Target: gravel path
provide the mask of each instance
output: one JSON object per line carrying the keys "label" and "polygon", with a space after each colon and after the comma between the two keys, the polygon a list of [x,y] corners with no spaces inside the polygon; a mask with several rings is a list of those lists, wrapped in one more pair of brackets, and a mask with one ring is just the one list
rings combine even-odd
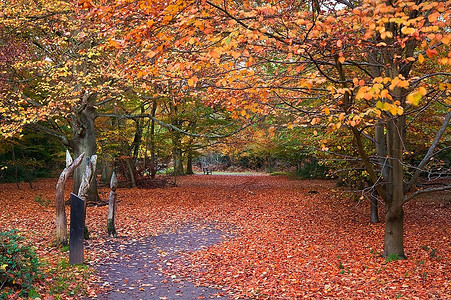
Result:
{"label": "gravel path", "polygon": [[102,247],[115,249],[116,255],[96,268],[103,284],[109,290],[102,294],[97,295],[97,299],[165,299],[169,300],[176,299],[184,300],[203,299],[228,299],[221,291],[213,288],[195,286],[195,285],[176,275],[166,276],[164,271],[172,265],[175,259],[180,258],[180,252],[195,251],[208,247],[221,241],[224,233],[218,230],[213,229],[213,226],[202,227],[187,225],[176,232],[149,237],[144,239],[127,241],[122,238],[108,240]]}

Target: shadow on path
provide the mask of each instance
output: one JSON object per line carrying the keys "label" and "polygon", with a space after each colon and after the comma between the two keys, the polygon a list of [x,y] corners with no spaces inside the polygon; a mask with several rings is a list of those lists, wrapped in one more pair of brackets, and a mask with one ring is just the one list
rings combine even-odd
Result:
{"label": "shadow on path", "polygon": [[181,299],[185,300],[202,299],[229,299],[220,290],[212,288],[196,286],[187,280],[176,275],[166,276],[165,272],[179,256],[181,252],[200,250],[220,242],[225,233],[212,228],[214,226],[199,227],[192,225],[187,225],[176,232],[149,237],[143,239],[127,241],[121,238],[108,240],[102,247],[112,249],[117,252],[103,264],[95,267],[101,279],[101,284],[109,290],[101,294],[97,295],[97,299],[149,299],[164,300]]}

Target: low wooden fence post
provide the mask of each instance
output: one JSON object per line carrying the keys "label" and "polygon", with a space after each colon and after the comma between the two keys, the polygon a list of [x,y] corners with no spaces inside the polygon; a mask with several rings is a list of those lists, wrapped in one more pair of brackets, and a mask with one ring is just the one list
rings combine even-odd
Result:
{"label": "low wooden fence post", "polygon": [[109,196],[109,203],[107,219],[107,223],[108,235],[111,236],[116,237],[117,235],[115,228],[116,203],[117,198],[117,194],[116,190],[118,184],[116,175],[114,171],[111,178],[110,186],[111,190]]}

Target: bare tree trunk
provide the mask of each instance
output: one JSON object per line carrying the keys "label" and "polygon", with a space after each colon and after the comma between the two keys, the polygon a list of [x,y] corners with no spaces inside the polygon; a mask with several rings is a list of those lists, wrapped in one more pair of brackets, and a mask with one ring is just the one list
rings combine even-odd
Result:
{"label": "bare tree trunk", "polygon": [[187,154],[187,160],[186,173],[187,175],[191,175],[194,174],[193,169],[193,156],[191,148],[189,147]]}
{"label": "bare tree trunk", "polygon": [[135,171],[134,165],[131,158],[127,157],[125,160],[126,165],[130,176],[130,186],[131,188],[135,188],[137,185],[136,186]]}
{"label": "bare tree trunk", "polygon": [[[89,193],[89,189],[92,184],[94,176],[96,169],[96,165],[97,157],[98,156],[94,155],[90,158],[88,157],[85,159],[86,163],[85,162],[86,167],[78,193],[79,198],[83,199],[84,201],[84,220],[86,221],[87,204]],[[85,239],[89,239],[89,231],[85,223]]]}
{"label": "bare tree trunk", "polygon": [[110,186],[111,190],[109,196],[109,203],[107,221],[107,225],[108,235],[111,236],[116,237],[117,235],[115,228],[115,224],[116,206],[117,195],[116,191],[118,182],[117,183],[117,178],[115,172],[113,172],[113,174],[111,178]]}
{"label": "bare tree trunk", "polygon": [[[86,96],[85,94],[80,108],[76,108],[72,118],[73,134],[73,138],[70,142],[71,146],[74,150],[74,155],[77,156],[84,152],[88,158],[96,154],[96,147],[95,126],[94,124],[96,116],[95,106],[94,108],[90,103],[91,96]],[[73,193],[77,195],[83,178],[83,174],[86,167],[85,163],[83,160],[81,167],[74,172],[74,180]],[[87,193],[87,201],[98,202],[99,198],[97,190],[97,184],[91,184]],[[94,173],[93,175],[94,179],[96,177]]]}
{"label": "bare tree trunk", "polygon": [[403,235],[404,231],[403,228],[403,224],[404,212],[402,206],[398,207],[392,204],[387,209],[385,216],[385,225],[384,246],[384,250],[383,257],[396,256],[400,259],[405,259],[404,249],[403,244]]}
{"label": "bare tree trunk", "polygon": [[[141,119],[139,119],[135,121],[135,125],[136,129],[134,139],[131,146],[133,155],[133,164],[136,168],[138,160],[139,150],[139,149],[141,145],[144,126],[144,121]],[[144,107],[141,107],[141,113],[144,114]]]}
{"label": "bare tree trunk", "polygon": [[59,178],[58,182],[56,186],[55,200],[56,212],[56,245],[63,245],[67,244],[67,219],[65,211],[65,203],[64,194],[65,184],[67,180],[72,174],[76,168],[80,165],[84,156],[83,152],[74,162],[68,151],[66,151],[66,168],[62,172]]}
{"label": "bare tree trunk", "polygon": [[378,200],[377,195],[378,197],[377,191],[373,190],[370,196],[370,219],[371,223],[378,223],[380,222],[378,212]]}
{"label": "bare tree trunk", "polygon": [[155,140],[155,125],[154,118],[156,114],[157,107],[157,103],[155,99],[152,105],[151,116],[152,114],[151,124],[150,135],[150,139],[151,163],[150,168],[151,174],[151,178],[154,179],[156,175],[156,169]]}
{"label": "bare tree trunk", "polygon": [[401,117],[397,119],[389,121],[387,126],[388,144],[387,143],[388,154],[390,158],[390,180],[389,195],[385,216],[384,255],[386,257],[396,255],[400,258],[405,258],[403,243],[403,223],[404,213],[403,209],[404,191],[403,174],[404,174],[402,162],[403,160],[403,125],[403,118]]}
{"label": "bare tree trunk", "polygon": [[173,147],[174,167],[174,172],[178,175],[183,175],[184,171],[182,162],[182,158],[181,143],[179,134],[175,134],[173,138]]}

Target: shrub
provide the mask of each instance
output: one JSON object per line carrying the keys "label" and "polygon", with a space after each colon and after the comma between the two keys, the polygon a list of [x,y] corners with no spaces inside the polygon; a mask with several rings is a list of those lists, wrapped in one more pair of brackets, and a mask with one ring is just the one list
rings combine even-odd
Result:
{"label": "shrub", "polygon": [[[32,289],[33,281],[37,279],[39,275],[39,261],[34,249],[25,240],[18,231],[13,229],[7,232],[0,232],[0,291],[5,287],[10,287],[12,289],[19,289],[21,296],[28,296],[28,294]],[[0,294],[0,298],[7,297],[8,290],[4,289]]]}

